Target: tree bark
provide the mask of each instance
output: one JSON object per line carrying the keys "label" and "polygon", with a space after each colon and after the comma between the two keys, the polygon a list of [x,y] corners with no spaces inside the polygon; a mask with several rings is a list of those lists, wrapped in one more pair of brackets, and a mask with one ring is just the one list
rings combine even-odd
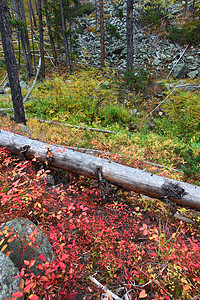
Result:
{"label": "tree bark", "polygon": [[133,0],[127,0],[127,8],[126,25],[127,43],[127,57],[126,70],[128,73],[128,71],[132,72],[133,70]]}
{"label": "tree bark", "polygon": [[100,0],[100,21],[101,37],[101,67],[105,67],[105,49],[104,34],[104,20],[103,5],[103,0]]}
{"label": "tree bark", "polygon": [[40,49],[41,65],[41,74],[43,79],[45,79],[45,64],[44,51],[44,47],[43,32],[42,15],[42,8],[41,1],[43,0],[38,0],[38,12],[39,24],[39,28],[40,44]]}
{"label": "tree bark", "polygon": [[50,145],[45,143],[12,133],[1,130],[0,135],[0,146],[9,148],[8,149],[12,152],[19,155],[23,153],[24,157],[30,159],[36,157],[38,161],[43,162],[48,161],[49,165],[59,168],[91,178],[98,179],[98,172],[101,172],[102,178],[118,186],[152,197],[160,199],[169,199],[178,204],[192,207],[200,210],[200,187],[186,183],[161,177],[147,172],[122,165],[105,159],[94,157],[90,155],[70,150],[66,147]]}
{"label": "tree bark", "polygon": [[46,17],[46,21],[48,30],[48,33],[52,49],[53,56],[54,58],[54,62],[56,66],[57,63],[57,55],[54,41],[53,37],[50,22],[51,24],[51,18],[48,11],[48,5],[47,0],[44,0],[44,5]]}
{"label": "tree bark", "polygon": [[21,13],[22,19],[25,25],[24,30],[24,39],[27,49],[28,66],[28,73],[29,77],[32,77],[33,76],[33,72],[32,61],[30,45],[29,40],[28,32],[27,28],[27,24],[25,14],[23,0],[19,0],[20,4]]}
{"label": "tree bark", "polygon": [[71,67],[70,66],[69,52],[68,39],[67,41],[66,31],[66,27],[65,20],[64,11],[63,7],[62,0],[60,0],[60,10],[61,14],[62,28],[62,33],[64,41],[65,54],[66,58],[66,62],[67,66]]}
{"label": "tree bark", "polygon": [[1,0],[0,9],[0,28],[5,59],[7,71],[8,74],[11,91],[14,111],[15,121],[18,123],[26,123],[25,119],[25,115],[21,90],[17,68],[16,58],[15,58],[13,45],[12,40],[12,35],[10,21],[9,10],[8,5],[6,0]]}

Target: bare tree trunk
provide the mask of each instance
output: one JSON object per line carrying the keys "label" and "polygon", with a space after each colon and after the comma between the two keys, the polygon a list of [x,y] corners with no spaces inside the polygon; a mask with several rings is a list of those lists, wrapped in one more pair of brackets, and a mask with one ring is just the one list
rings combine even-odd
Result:
{"label": "bare tree trunk", "polygon": [[30,46],[28,33],[26,20],[25,15],[23,0],[19,0],[20,4],[21,13],[22,19],[25,25],[24,30],[24,39],[27,49],[28,66],[29,70],[28,73],[29,77],[32,77],[33,75],[32,60],[31,55],[31,51]]}
{"label": "bare tree trunk", "polygon": [[50,40],[52,50],[54,59],[55,66],[57,63],[57,55],[55,45],[53,38],[51,27],[50,22],[51,24],[51,19],[49,13],[48,14],[47,0],[44,0],[44,5],[45,9],[46,19],[48,29],[48,33]]}
{"label": "bare tree trunk", "polygon": [[[31,73],[31,68],[30,66],[28,57],[26,49],[25,37],[24,30],[19,29],[19,33],[21,41],[22,49],[27,72],[29,75],[29,77],[32,72]],[[13,14],[16,19],[21,21],[22,19],[21,12],[20,14],[19,2],[15,0],[11,0],[11,5],[13,13]]]}
{"label": "bare tree trunk", "polygon": [[103,5],[103,0],[100,0],[100,20],[101,36],[101,67],[105,67],[105,49],[104,34],[104,20]]}
{"label": "bare tree trunk", "polygon": [[40,50],[41,64],[42,68],[41,66],[41,75],[44,80],[45,78],[45,64],[44,51],[44,47],[43,32],[42,15],[42,6],[41,1],[43,0],[38,0],[38,11],[39,23],[39,27],[40,43]]}
{"label": "bare tree trunk", "polygon": [[188,4],[188,0],[185,0],[185,4],[184,8],[183,17],[187,16],[186,15]]}
{"label": "bare tree trunk", "polygon": [[34,39],[33,36],[34,31],[33,30],[32,14],[32,10],[30,5],[31,1],[29,0],[27,0],[27,2],[29,13],[31,25],[31,32],[32,48],[33,56],[34,66],[35,70],[36,68],[35,53]]}
{"label": "bare tree trunk", "polygon": [[[67,149],[64,147],[51,145],[35,140],[2,130],[0,131],[0,146],[6,147],[14,153],[19,155],[22,150],[25,157],[29,159],[36,157],[38,161],[43,162],[48,161],[49,165],[59,168],[91,178],[98,179],[99,177],[121,187],[152,197],[164,200],[165,199],[171,200],[178,204],[193,207],[200,210],[200,187],[186,183],[170,179],[140,170],[118,164],[112,161],[96,157],[83,153]],[[50,155],[51,159],[47,159]]]}
{"label": "bare tree trunk", "polygon": [[6,0],[1,0],[0,11],[0,28],[5,59],[7,71],[8,74],[11,91],[14,111],[15,121],[18,123],[26,123],[25,120],[25,116],[22,96],[18,73],[17,69],[17,65],[14,53],[14,49],[12,41],[12,35],[10,21],[10,17],[9,12],[8,5]]}
{"label": "bare tree trunk", "polygon": [[194,9],[195,4],[196,0],[193,0],[193,2],[190,8],[191,17],[193,15]]}
{"label": "bare tree trunk", "polygon": [[127,59],[126,68],[127,72],[130,71],[132,72],[133,70],[133,0],[127,0],[127,11],[126,22],[127,40]]}
{"label": "bare tree trunk", "polygon": [[33,6],[32,0],[29,0],[29,4],[31,12],[33,19],[34,26],[36,27],[37,25],[35,14]]}
{"label": "bare tree trunk", "polygon": [[68,42],[66,34],[66,26],[65,22],[64,11],[63,7],[62,0],[60,0],[60,9],[61,13],[62,29],[62,33],[64,41],[65,54],[66,58],[66,62],[67,66],[70,66],[69,51]]}

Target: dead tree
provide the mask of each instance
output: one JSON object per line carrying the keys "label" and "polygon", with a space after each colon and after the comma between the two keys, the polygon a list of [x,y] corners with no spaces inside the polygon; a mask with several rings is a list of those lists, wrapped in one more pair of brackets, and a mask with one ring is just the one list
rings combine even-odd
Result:
{"label": "dead tree", "polygon": [[50,145],[45,143],[12,133],[1,130],[0,135],[0,146],[6,147],[15,154],[23,154],[24,158],[31,159],[35,158],[41,162],[48,162],[49,165],[91,178],[105,180],[121,187],[152,197],[165,200],[166,201],[172,201],[178,204],[196,208],[196,209],[200,210],[200,187],[186,183],[170,179],[140,170],[125,166],[112,161],[96,157],[83,153],[67,149],[66,147]]}

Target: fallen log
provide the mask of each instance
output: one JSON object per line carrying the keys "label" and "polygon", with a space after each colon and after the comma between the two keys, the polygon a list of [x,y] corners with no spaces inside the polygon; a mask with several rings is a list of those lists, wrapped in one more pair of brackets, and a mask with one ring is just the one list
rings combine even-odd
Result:
{"label": "fallen log", "polygon": [[141,194],[160,199],[168,199],[178,204],[195,208],[200,210],[200,186],[197,186],[182,182],[170,179],[140,170],[119,164],[112,161],[96,157],[83,153],[67,149],[67,147],[57,146],[52,145],[25,137],[20,135],[1,130],[0,133],[0,146],[5,147],[13,153],[19,155],[23,154],[24,157],[28,159],[32,159],[36,157],[38,161],[43,162],[48,161],[49,165],[91,178],[96,179],[100,177],[116,185]]}

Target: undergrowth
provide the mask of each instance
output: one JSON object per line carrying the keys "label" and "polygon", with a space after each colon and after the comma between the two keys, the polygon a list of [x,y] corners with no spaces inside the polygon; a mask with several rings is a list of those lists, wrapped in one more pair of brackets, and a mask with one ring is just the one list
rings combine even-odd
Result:
{"label": "undergrowth", "polygon": [[[55,254],[55,261],[50,264],[43,258],[44,263],[38,267],[46,271],[44,276],[26,276],[26,267],[21,270],[20,274],[22,278],[21,288],[26,292],[26,299],[75,299],[94,296],[98,298],[102,292],[89,281],[90,274],[120,297],[128,293],[130,297],[150,299],[193,299],[199,295],[199,284],[200,280],[199,265],[200,258],[199,253],[200,247],[198,225],[196,228],[175,220],[169,216],[168,208],[157,200],[139,196],[131,192],[116,189],[106,200],[102,200],[100,191],[95,181],[82,178],[76,179],[69,174],[62,174],[64,186],[53,186],[47,189],[45,178],[46,174],[52,174],[57,180],[56,171],[52,169],[44,171],[34,162],[28,162],[14,158],[4,149],[0,149],[0,179],[1,183],[0,190],[1,207],[0,212],[0,222],[4,223],[12,218],[27,218],[36,223],[50,241]],[[14,297],[21,296],[20,291]],[[35,264],[30,259],[29,265]],[[120,162],[120,157],[116,158]]]}

